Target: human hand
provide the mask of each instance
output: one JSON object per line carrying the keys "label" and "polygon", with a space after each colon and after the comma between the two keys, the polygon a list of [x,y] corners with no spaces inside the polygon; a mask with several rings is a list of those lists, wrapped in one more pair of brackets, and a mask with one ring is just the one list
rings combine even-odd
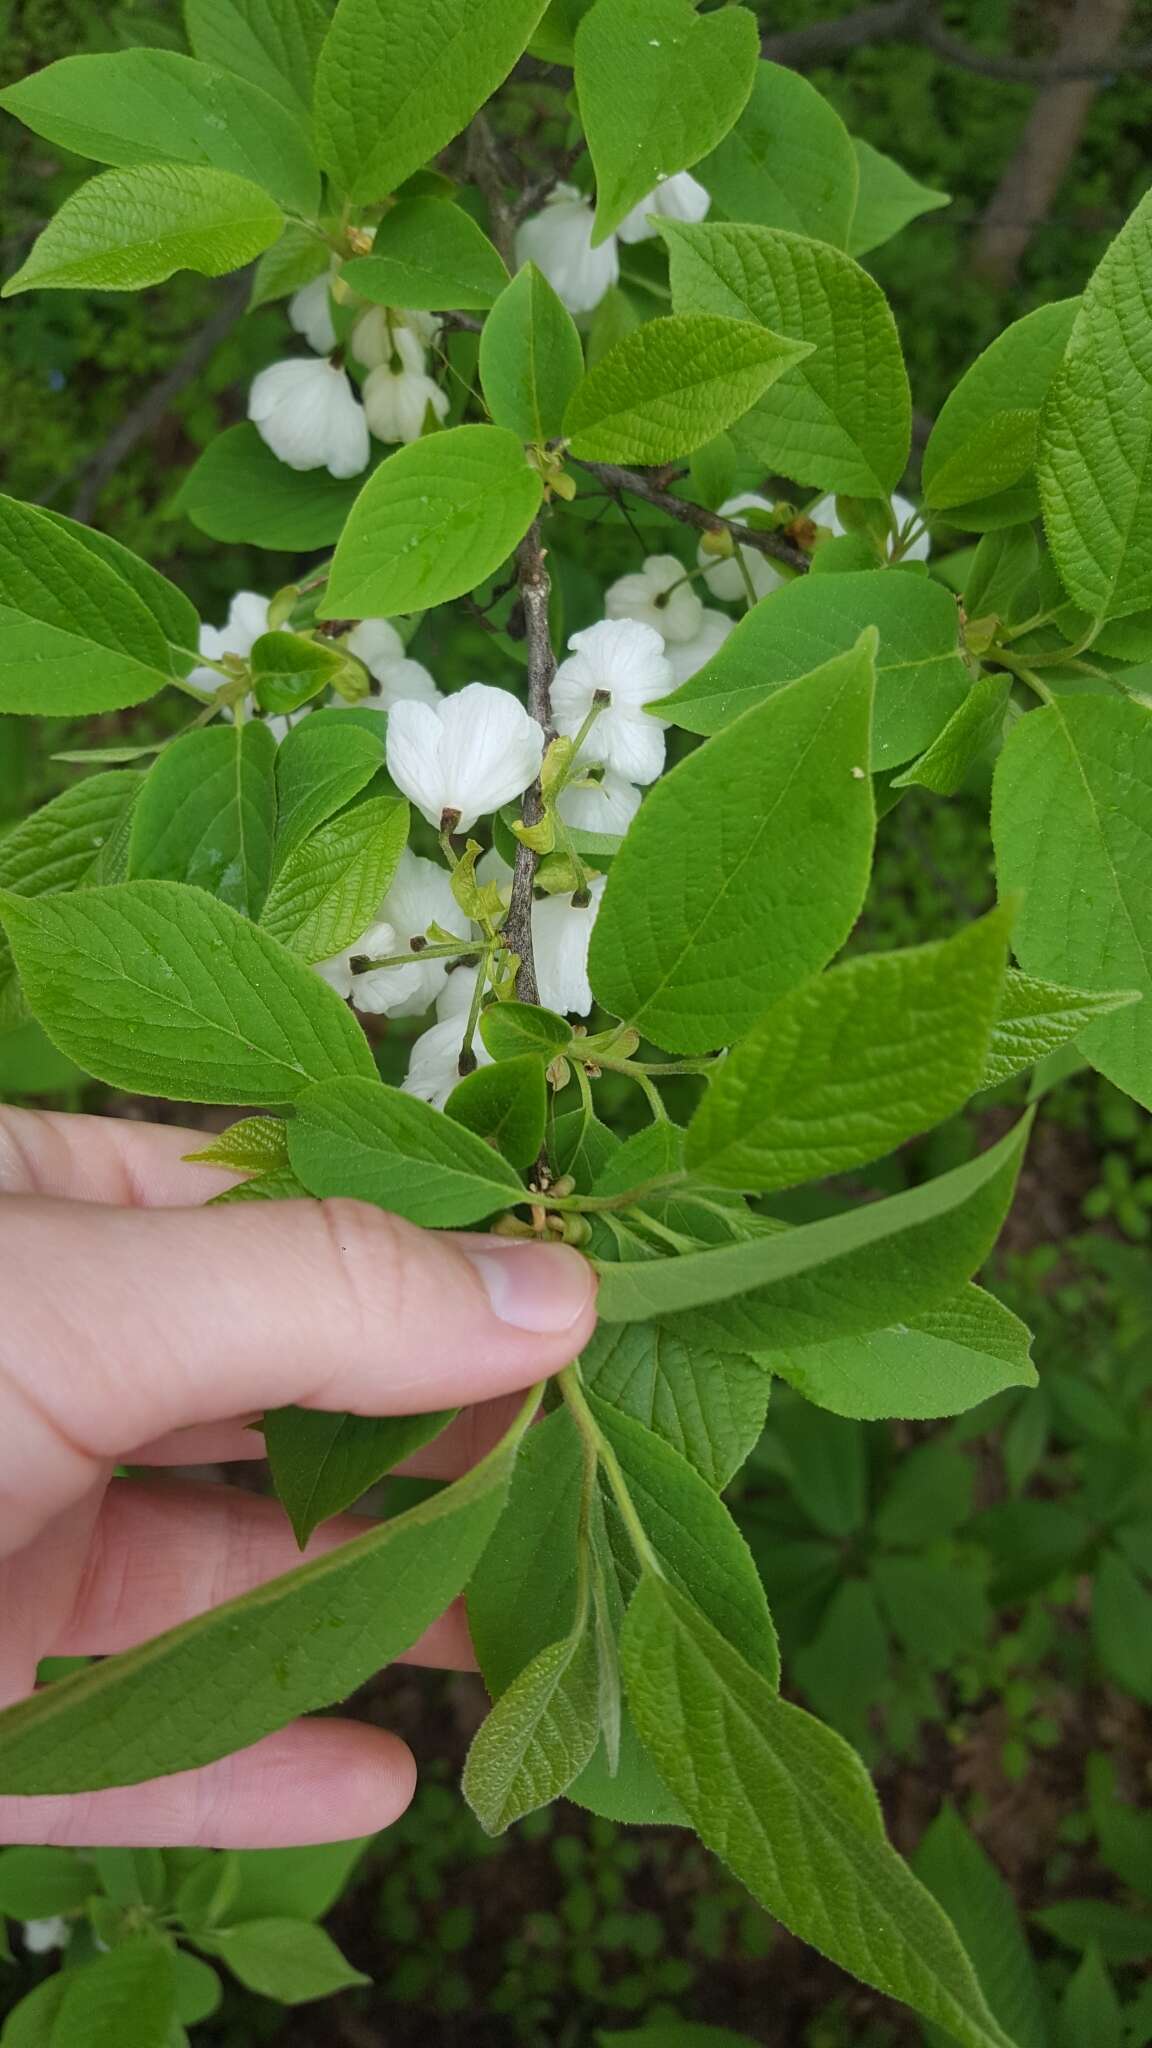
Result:
{"label": "human hand", "polygon": [[[287,1404],[382,1415],[463,1406],[468,1411],[406,1469],[452,1478],[495,1442],[516,1407],[505,1398],[570,1361],[586,1341],[595,1318],[591,1269],[570,1249],[466,1234],[427,1232],[354,1201],[199,1206],[235,1177],[184,1161],[204,1134],[111,1119],[0,1111],[0,1705],[28,1694],[43,1656],[120,1652],[301,1562],[286,1516],[275,1502],[220,1485],[110,1479],[116,1462],[159,1466],[230,1461],[261,1454],[246,1419]],[[71,1796],[0,1797],[0,1841],[87,1844],[269,1846],[353,1837],[389,1825],[412,1797],[415,1763],[396,1736],[354,1721],[303,1720],[220,1763],[135,1786]],[[452,1608],[407,1655],[411,1662],[467,1669],[473,1662],[462,1612]],[[304,1555],[317,1555],[363,1531],[363,1519],[345,1514],[318,1530]]]}

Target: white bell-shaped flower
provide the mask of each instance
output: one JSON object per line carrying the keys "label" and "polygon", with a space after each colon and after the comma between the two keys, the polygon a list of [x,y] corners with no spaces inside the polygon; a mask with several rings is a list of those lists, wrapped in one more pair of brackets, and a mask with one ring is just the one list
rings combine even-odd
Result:
{"label": "white bell-shaped flower", "polygon": [[[410,952],[412,940],[422,940],[433,924],[457,935],[467,944],[472,935],[470,922],[453,897],[448,870],[405,849],[389,890],[379,908],[377,922],[350,948],[351,957],[383,957]],[[363,970],[354,975],[352,989],[353,1006],[364,1013],[396,1016],[421,1015],[438,998],[448,979],[448,962],[442,957],[425,958],[419,950],[401,966]]]}
{"label": "white bell-shaped flower", "polygon": [[[268,630],[269,600],[253,592],[241,590],[232,597],[226,622],[220,629],[206,624],[200,627],[198,645],[201,653],[218,661],[228,654],[243,658],[249,654],[256,640]],[[191,670],[187,679],[195,685],[211,690],[219,686],[222,679],[218,672],[210,668],[197,666]]]}
{"label": "white bell-shaped flower", "polygon": [[424,433],[429,407],[436,419],[443,421],[449,409],[449,397],[433,379],[421,371],[384,364],[370,370],[363,386],[363,405],[369,428],[378,439],[391,443],[413,443]]}
{"label": "white bell-shaped flower", "polygon": [[568,644],[573,651],[558,669],[550,692],[554,722],[559,733],[574,738],[601,694],[609,700],[598,713],[583,756],[602,763],[630,782],[649,784],[663,769],[665,747],[662,721],[646,712],[645,705],[672,689],[673,677],[660,634],[649,626],[630,619],[606,619],[572,636]]}
{"label": "white bell-shaped flower", "polygon": [[591,833],[621,835],[626,832],[641,803],[642,791],[610,768],[604,768],[601,780],[577,779],[562,790],[556,806],[565,824],[577,830]]}
{"label": "white bell-shaped flower", "polygon": [[610,586],[605,597],[605,610],[608,618],[629,618],[647,625],[661,634],[667,651],[671,642],[690,642],[699,630],[704,607],[683,564],[672,554],[647,556],[640,571],[626,574]]}
{"label": "white bell-shaped flower", "polygon": [[589,888],[590,901],[582,906],[567,895],[553,896],[532,904],[533,953],[541,1005],[560,1013],[586,1016],[595,1002],[588,978],[588,955],[592,931],[604,892],[606,878],[602,876],[592,881]]}
{"label": "white bell-shaped flower", "polygon": [[390,363],[399,354],[403,367],[422,372],[426,366],[425,350],[433,344],[440,332],[440,323],[436,315],[421,311],[370,306],[359,318],[351,331],[350,348],[355,358],[369,369]]}
{"label": "white bell-shaped flower", "polygon": [[705,187],[686,170],[661,180],[656,188],[637,204],[617,227],[616,233],[620,240],[630,245],[653,236],[659,231],[648,216],[654,215],[691,224],[699,223],[707,216],[712,198]]}
{"label": "white bell-shaped flower", "polygon": [[734,629],[734,620],[712,608],[703,608],[698,631],[689,642],[667,642],[665,651],[677,686],[685,682],[711,659]]}
{"label": "white bell-shaped flower", "polygon": [[68,1920],[60,1915],[25,1921],[22,1925],[22,1935],[23,1947],[28,1954],[38,1955],[67,1947],[72,1939],[72,1927]]}
{"label": "white bell-shaped flower", "polygon": [[591,311],[618,280],[619,264],[616,237],[610,236],[596,248],[591,245],[595,210],[571,185],[558,184],[542,211],[524,221],[516,234],[516,254],[518,265],[530,260],[536,264],[567,308],[575,314]]}
{"label": "white bell-shaped flower", "polygon": [[[809,509],[806,516],[819,526],[830,528],[835,535],[842,535],[847,531],[836,513],[835,494],[828,494]],[[897,492],[891,499],[891,506],[897,529],[903,528],[915,514],[917,508],[906,498]],[[928,560],[931,548],[931,535],[924,530],[901,555],[901,560]]]}
{"label": "white bell-shaped flower", "polygon": [[387,768],[398,788],[414,802],[431,825],[438,827],[448,813],[454,830],[468,831],[480,816],[487,816],[521,794],[539,775],[543,751],[543,732],[516,697],[504,690],[476,682],[435,705],[409,700],[398,702],[390,713],[387,740]]}
{"label": "white bell-shaped flower", "polygon": [[269,366],[256,376],[249,394],[248,416],[269,448],[286,465],[301,472],[325,467],[336,479],[354,476],[368,465],[371,445],[364,411],[344,370],[325,359],[289,359]]}
{"label": "white bell-shaped flower", "polygon": [[[715,558],[701,546],[698,552],[698,562],[703,568],[707,586],[713,595],[726,601],[737,602],[747,599],[747,585],[737,557]],[[761,550],[744,545],[739,549],[757,600],[784,581]],[[737,494],[718,507],[720,514],[739,522],[741,513],[754,508],[764,511],[772,511],[771,501],[756,493]]]}
{"label": "white bell-shaped flower", "polygon": [[344,642],[345,647],[368,668],[378,686],[371,694],[370,704],[387,710],[402,700],[411,699],[434,705],[441,701],[441,694],[430,672],[422,664],[406,656],[402,638],[388,620],[366,619],[357,625]]}
{"label": "white bell-shaped flower", "polygon": [[295,331],[301,334],[313,350],[322,355],[328,355],[337,345],[337,335],[333,321],[329,289],[331,271],[327,271],[296,291],[289,300],[287,310],[290,323]]}
{"label": "white bell-shaped flower", "polygon": [[[419,1037],[412,1046],[407,1075],[402,1085],[405,1091],[442,1109],[461,1077],[460,1062],[464,1032],[476,984],[476,970],[460,968],[452,972],[437,1002],[437,1022]],[[477,1030],[471,1048],[476,1068],[491,1064],[492,1060]]]}

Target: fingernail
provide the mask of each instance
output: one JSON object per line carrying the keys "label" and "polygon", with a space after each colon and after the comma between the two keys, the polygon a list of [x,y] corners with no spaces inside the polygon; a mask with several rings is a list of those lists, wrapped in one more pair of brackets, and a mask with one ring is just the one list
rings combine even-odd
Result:
{"label": "fingernail", "polygon": [[466,1248],[466,1255],[478,1274],[495,1315],[509,1326],[541,1334],[559,1334],[571,1328],[588,1309],[593,1283],[591,1270],[582,1255],[564,1246],[493,1240],[493,1249]]}

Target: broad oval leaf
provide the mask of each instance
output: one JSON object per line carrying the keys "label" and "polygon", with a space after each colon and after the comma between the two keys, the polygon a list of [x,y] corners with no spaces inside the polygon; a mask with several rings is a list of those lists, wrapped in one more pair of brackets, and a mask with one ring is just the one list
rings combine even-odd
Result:
{"label": "broad oval leaf", "polygon": [[1025,1325],[993,1297],[971,1284],[954,1297],[892,1328],[866,1331],[771,1354],[771,1368],[813,1404],[841,1416],[865,1420],[892,1418],[911,1420],[933,1419],[963,1413],[1011,1386],[1035,1387],[1038,1378],[1030,1357],[1031,1337]]}
{"label": "broad oval leaf", "polygon": [[675,1317],[625,1324],[601,1324],[581,1354],[581,1372],[590,1390],[618,1411],[633,1417],[673,1446],[717,1491],[726,1486],[762,1433],[769,1398],[770,1378],[767,1368],[752,1359],[684,1340]]}
{"label": "broad oval leaf", "polygon": [[276,863],[278,869],[309,835],[361,792],[385,763],[384,740],[345,711],[315,712],[292,728],[281,743],[276,760],[278,811]]}
{"label": "broad oval leaf", "polygon": [[354,942],[371,925],[392,880],[408,839],[409,811],[406,802],[394,797],[373,798],[322,824],[286,858],[278,870],[262,912],[261,923],[288,950],[309,963],[328,960]]}
{"label": "broad oval leaf", "polygon": [[324,469],[298,472],[276,458],[250,422],[227,428],[209,442],[181,486],[176,503],[198,529],[218,541],[247,543],[272,550],[306,552],[335,544],[363,487],[363,478],[335,479]]}
{"label": "broad oval leaf", "polygon": [[[127,836],[126,827],[144,778],[139,772],[124,771],[88,776],[23,819],[0,838],[0,889],[33,898],[122,878],[109,870]],[[7,940],[0,932],[0,1027],[6,1028],[26,1015],[19,992],[15,967]]]}
{"label": "broad oval leaf", "polygon": [[328,16],[320,0],[186,0],[184,15],[189,42],[196,57],[219,66],[278,98],[283,104],[307,118],[311,117],[314,70],[328,25]]}
{"label": "broad oval leaf", "polygon": [[422,1101],[383,1084],[354,1079],[307,1090],[289,1130],[289,1153],[293,1168],[311,1194],[352,1196],[378,1205],[413,1222],[443,1227],[476,1222],[521,1200],[525,1192],[518,1173],[484,1141]]}
{"label": "broad oval leaf", "polygon": [[706,735],[716,733],[777,688],[851,648],[868,625],[878,629],[872,767],[877,770],[892,767],[929,744],[966,699],[970,677],[960,651],[958,615],[954,599],[941,585],[906,571],[877,568],[847,571],[826,578],[803,577],[771,593],[742,618],[719,650],[689,681],[653,707],[680,727]]}
{"label": "broad oval leaf", "polygon": [[388,456],[360,494],[337,546],[321,616],[328,617],[388,616],[440,604],[469,591],[503,563],[531,524],[542,499],[541,475],[528,465],[521,442],[505,428],[470,424],[427,437]]}
{"label": "broad oval leaf", "polygon": [[480,1068],[459,1081],[445,1104],[445,1114],[483,1140],[514,1167],[527,1168],[537,1159],[544,1142],[548,1100],[544,1061],[539,1056],[521,1055]]}
{"label": "broad oval leaf", "polygon": [[419,309],[488,309],[508,283],[508,273],[496,249],[470,215],[444,199],[417,198],[400,201],[381,219],[370,254],[343,266],[342,280],[362,297],[376,304]]}
{"label": "broad oval leaf", "polygon": [[524,441],[538,444],[561,434],[565,409],[584,372],[583,346],[571,315],[537,267],[527,262],[499,296],[485,322],[480,342],[479,367],[485,400],[495,424],[507,428]]}
{"label": "broad oval leaf", "polygon": [[[993,425],[991,446],[988,440],[989,424],[1025,412],[1038,416],[1072,330],[1080,301],[1071,298],[1036,309],[1004,330],[967,370],[942,407],[925,449],[922,480],[931,503],[937,479],[962,475],[965,463],[973,465],[973,481],[977,481],[979,460],[991,465],[999,426]],[[1034,518],[1040,504],[1033,474],[1034,449],[1019,441],[1014,477],[1006,477],[988,466],[986,486],[963,503],[946,490],[943,502],[949,503],[949,524],[978,531],[996,530]]]}
{"label": "broad oval leaf", "polygon": [[192,883],[251,919],[259,916],[270,882],[276,817],[275,767],[276,745],[267,727],[255,720],[238,725],[218,726],[185,734],[164,750],[146,776],[133,815],[128,868],[132,878]]}
{"label": "broad oval leaf", "polygon": [[261,710],[273,716],[290,714],[329,687],[338,687],[352,677],[362,690],[365,678],[351,659],[332,646],[291,631],[276,630],[263,633],[253,644],[249,655],[254,697]]}
{"label": "broad oval leaf", "polygon": [[427,6],[426,0],[341,0],[320,54],[315,87],[315,130],[321,162],[341,191],[357,204],[383,200],[457,135],[512,69],[543,12],[545,0],[469,0],[468,8]]}
{"label": "broad oval leaf", "polygon": [[86,526],[48,507],[41,507],[43,514],[65,535],[105,563],[139,597],[167,639],[174,673],[182,676],[194,663],[199,644],[200,618],[190,599],[161,573],[104,532]]}
{"label": "broad oval leaf", "polygon": [[864,899],[875,827],[868,760],[875,640],[871,633],[851,652],[777,691],[672,771],[650,793],[613,863],[592,940],[589,969],[593,989],[603,1006],[673,1052],[703,1053],[741,1037],[769,1003],[822,967],[848,936]]}
{"label": "broad oval leaf", "polygon": [[38,238],[21,269],[6,282],[0,297],[36,288],[85,288],[134,290],[165,281],[178,270],[189,269],[211,278],[240,268],[277,240],[284,224],[280,208],[257,186],[228,172],[195,165],[152,164],[111,170],[91,179],[70,196]]}
{"label": "broad oval leaf", "polygon": [[911,442],[911,400],[898,335],[880,287],[850,257],[826,244],[775,229],[733,224],[686,225],[666,220],[660,224],[669,248],[673,304],[678,313],[718,313],[730,319],[756,322],[774,333],[811,345],[812,352],[788,371],[733,431],[737,447],[763,465],[803,484],[862,497],[888,496],[903,475]]}
{"label": "broad oval leaf", "polygon": [[859,259],[889,240],[914,219],[927,212],[950,205],[951,195],[925,186],[908,174],[900,164],[859,137],[852,139],[858,167],[858,194],[847,245],[850,254]]}
{"label": "broad oval leaf", "polygon": [[375,1073],[374,1063],[364,1035],[334,991],[258,928],[199,889],[165,881],[136,881],[33,902],[7,891],[0,896],[0,912],[30,1006],[54,1043],[88,1072],[112,1085],[176,1100],[269,1105],[290,1101],[315,1082],[334,1076]]}
{"label": "broad oval leaf", "polygon": [[79,714],[134,705],[156,694],[173,672],[167,637],[148,602],[101,554],[37,508],[0,497],[0,711],[50,716]]}
{"label": "broad oval leaf", "polygon": [[842,120],[826,98],[800,73],[767,61],[759,62],[750,100],[726,138],[698,167],[699,177],[712,196],[711,216],[788,230],[846,248],[857,207],[858,174],[856,151]]}
{"label": "broad oval leaf", "polygon": [[746,104],[756,74],[759,38],[755,15],[741,7],[729,7],[706,16],[699,15],[690,0],[598,0],[581,21],[575,35],[575,82],[581,117],[595,171],[597,194],[595,240],[601,241],[664,179],[693,165],[720,141]]}
{"label": "broad oval leaf", "polygon": [[502,1061],[527,1053],[543,1055],[549,1061],[568,1047],[572,1037],[571,1027],[566,1020],[552,1011],[533,1005],[513,1001],[493,1005],[480,1013],[480,1034],[484,1044],[495,1060]]}
{"label": "broad oval leaf", "polygon": [[767,388],[810,351],[809,346],[789,341],[752,324],[705,314],[676,314],[644,323],[609,349],[579,384],[566,409],[563,429],[577,457],[656,464],[694,451],[743,416]]}

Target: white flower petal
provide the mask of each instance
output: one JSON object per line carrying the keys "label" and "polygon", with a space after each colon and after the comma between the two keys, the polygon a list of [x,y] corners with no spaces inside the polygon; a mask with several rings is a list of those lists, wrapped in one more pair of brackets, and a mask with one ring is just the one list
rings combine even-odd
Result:
{"label": "white flower petal", "polygon": [[566,824],[579,831],[604,834],[624,834],[642,802],[641,790],[611,769],[605,769],[601,782],[570,783],[561,793],[558,803],[559,814]]}
{"label": "white flower petal", "polygon": [[365,413],[344,371],[323,359],[279,361],[260,372],[254,380],[249,395],[248,415],[273,453],[290,467],[303,472],[324,467],[337,479],[356,475],[367,466],[371,451]]}
{"label": "white flower petal", "polygon": [[[736,556],[717,560],[700,547],[697,561],[704,569],[705,582],[713,595],[728,602],[739,602],[746,599],[747,587]],[[740,551],[758,600],[784,581],[763,553],[746,545]],[[732,497],[718,508],[721,514],[738,521],[741,513],[752,508],[768,511],[772,509],[771,501],[756,493],[743,493]]]}
{"label": "white flower petal", "polygon": [[293,294],[288,303],[288,316],[291,326],[306,339],[310,347],[320,354],[327,355],[336,347],[337,337],[332,317],[329,289],[330,272],[326,271]]}
{"label": "white flower petal", "polygon": [[533,950],[541,1004],[562,1014],[587,1015],[595,1002],[588,980],[587,964],[591,935],[605,887],[605,877],[599,877],[590,884],[591,903],[577,907],[569,896],[553,897],[534,903],[532,911]]}
{"label": "white flower petal", "polygon": [[663,770],[666,750],[663,724],[657,718],[642,711],[635,714],[622,711],[609,710],[601,714],[594,729],[595,746],[606,766],[627,781],[645,786],[656,780]]}
{"label": "white flower petal", "polygon": [[646,625],[662,636],[669,659],[672,642],[690,642],[699,629],[704,607],[681,562],[673,555],[647,556],[641,571],[623,576],[611,585],[605,595],[605,611],[609,619],[630,619]]}
{"label": "white flower petal", "polygon": [[617,237],[626,243],[634,243],[655,235],[659,230],[648,217],[651,215],[696,224],[705,218],[711,206],[711,196],[705,187],[688,172],[684,171],[668,177],[634,207],[616,229]]}
{"label": "white flower petal", "polygon": [[396,373],[387,363],[371,370],[363,385],[363,405],[369,428],[377,438],[386,442],[411,444],[422,436],[429,406],[436,418],[443,420],[449,408],[448,396],[429,376],[404,369]]}
{"label": "white flower petal", "polygon": [[389,774],[398,788],[415,803],[429,822],[437,827],[448,802],[440,762],[441,728],[437,708],[414,700],[405,700],[395,705],[389,716],[387,738],[387,763]]}
{"label": "white flower petal", "polygon": [[711,609],[703,609],[699,630],[692,640],[679,644],[669,643],[666,650],[677,687],[686,681],[710,660],[734,629],[734,621],[724,614]]}
{"label": "white flower petal", "polygon": [[348,636],[344,646],[365,665],[373,676],[379,679],[383,667],[403,659],[405,655],[404,643],[399,633],[389,620],[370,618],[359,622]]}
{"label": "white flower petal", "polygon": [[541,213],[523,221],[516,238],[516,263],[534,262],[572,313],[590,312],[619,278],[619,263],[615,237],[609,236],[597,249],[591,246],[595,211],[569,186],[559,186]]}

